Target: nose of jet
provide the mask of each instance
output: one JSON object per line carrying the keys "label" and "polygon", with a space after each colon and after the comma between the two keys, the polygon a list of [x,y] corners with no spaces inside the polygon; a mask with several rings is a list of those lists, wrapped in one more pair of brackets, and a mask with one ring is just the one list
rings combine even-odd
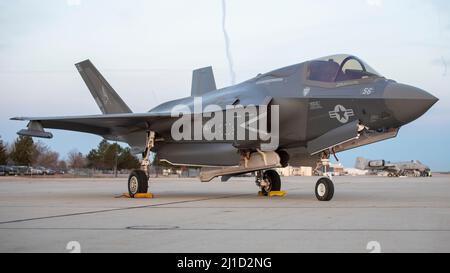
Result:
{"label": "nose of jet", "polygon": [[401,123],[404,124],[408,123],[420,117],[432,107],[439,99],[425,91],[418,88],[402,84],[394,83],[390,83],[386,88],[384,93],[384,97],[387,108],[392,112],[395,119]]}

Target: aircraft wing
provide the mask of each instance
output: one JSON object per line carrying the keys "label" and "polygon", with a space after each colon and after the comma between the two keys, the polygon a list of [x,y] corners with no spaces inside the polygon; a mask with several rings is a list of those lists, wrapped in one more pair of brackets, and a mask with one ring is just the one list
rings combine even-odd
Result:
{"label": "aircraft wing", "polygon": [[52,134],[44,131],[45,128],[67,130],[94,134],[102,136],[128,134],[133,132],[152,129],[156,122],[162,119],[170,118],[170,113],[126,113],[122,114],[110,114],[98,115],[76,116],[50,117],[19,117],[11,118],[11,120],[15,120],[30,121],[27,129],[24,129],[18,132],[19,135],[23,135],[46,138],[52,138]]}

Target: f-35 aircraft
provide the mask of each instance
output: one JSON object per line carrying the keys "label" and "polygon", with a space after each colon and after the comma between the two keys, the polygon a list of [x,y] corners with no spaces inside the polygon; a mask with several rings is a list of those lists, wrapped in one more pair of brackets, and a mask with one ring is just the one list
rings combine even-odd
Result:
{"label": "f-35 aircraft", "polygon": [[389,177],[410,176],[418,176],[427,177],[431,176],[431,171],[429,167],[417,160],[408,161],[402,162],[391,162],[383,160],[368,160],[359,156],[356,160],[355,167],[362,170],[368,170],[372,172],[387,172]]}
{"label": "f-35 aircraft", "polygon": [[[436,97],[418,88],[398,83],[382,76],[359,58],[349,55],[336,55],[304,62],[265,73],[233,86],[217,89],[211,67],[195,70],[192,77],[191,96],[164,103],[145,113],[133,113],[89,60],[78,63],[76,67],[102,111],[102,115],[48,117],[17,117],[12,120],[29,121],[27,129],[21,130],[17,134],[35,137],[51,138],[52,134],[44,128],[68,130],[96,134],[108,140],[126,142],[137,153],[142,153],[141,169],[131,172],[128,181],[128,190],[131,196],[148,191],[148,168],[150,151],[156,153],[159,158],[175,165],[219,167],[216,169],[201,171],[200,180],[206,182],[216,177],[230,177],[252,172],[257,172],[256,182],[264,195],[281,189],[280,175],[272,169],[289,165],[321,167],[326,175],[330,156],[349,149],[396,137],[401,126],[413,121],[422,115],[438,101]],[[323,177],[316,182],[315,195],[319,201],[330,201],[334,194],[334,186],[330,177]],[[232,118],[221,122],[216,121],[225,116]],[[215,136],[210,138],[204,131]],[[252,123],[257,125],[256,131]]]}

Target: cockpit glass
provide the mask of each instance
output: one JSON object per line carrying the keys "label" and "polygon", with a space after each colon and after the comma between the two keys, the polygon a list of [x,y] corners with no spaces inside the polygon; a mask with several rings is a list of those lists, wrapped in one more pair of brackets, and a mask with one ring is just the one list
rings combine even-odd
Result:
{"label": "cockpit glass", "polygon": [[310,61],[308,66],[307,75],[307,79],[312,81],[327,82],[327,83],[348,81],[376,77],[382,77],[381,75],[368,65],[357,57],[349,55],[334,55]]}

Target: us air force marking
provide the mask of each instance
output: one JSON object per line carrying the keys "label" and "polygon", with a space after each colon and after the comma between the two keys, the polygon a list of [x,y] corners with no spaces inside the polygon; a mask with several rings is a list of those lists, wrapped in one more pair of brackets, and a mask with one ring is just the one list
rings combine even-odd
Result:
{"label": "us air force marking", "polygon": [[352,109],[346,109],[344,106],[340,105],[336,105],[334,109],[334,111],[330,111],[329,114],[329,115],[331,119],[336,118],[339,122],[343,123],[347,123],[348,122],[350,117],[354,116],[354,110]]}

